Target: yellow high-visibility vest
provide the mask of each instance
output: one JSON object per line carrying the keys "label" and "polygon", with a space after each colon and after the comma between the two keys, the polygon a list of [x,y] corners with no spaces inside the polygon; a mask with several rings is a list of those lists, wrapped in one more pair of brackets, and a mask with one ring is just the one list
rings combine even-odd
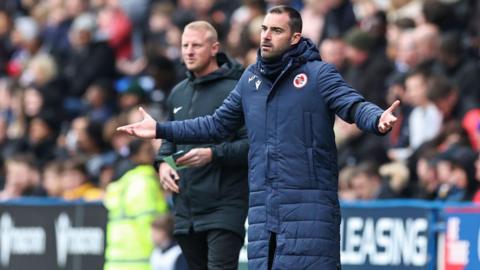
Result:
{"label": "yellow high-visibility vest", "polygon": [[167,211],[167,204],[162,194],[155,169],[149,165],[140,165],[125,173],[121,178],[107,186],[104,202],[108,212],[107,237],[107,242],[105,254],[105,263],[104,270],[150,270],[149,259],[154,246],[151,237],[151,224],[155,217]]}

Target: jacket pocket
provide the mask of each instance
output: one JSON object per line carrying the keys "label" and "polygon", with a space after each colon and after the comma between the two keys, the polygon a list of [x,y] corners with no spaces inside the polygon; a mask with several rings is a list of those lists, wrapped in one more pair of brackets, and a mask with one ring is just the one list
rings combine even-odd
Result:
{"label": "jacket pocket", "polygon": [[318,187],[317,181],[317,177],[316,173],[315,164],[314,149],[310,147],[311,148],[307,148],[308,169],[309,183],[311,188],[315,188]]}
{"label": "jacket pocket", "polygon": [[303,114],[303,118],[304,136],[305,144],[307,148],[309,148],[313,147],[313,133],[312,120],[312,116],[311,112],[304,112]]}

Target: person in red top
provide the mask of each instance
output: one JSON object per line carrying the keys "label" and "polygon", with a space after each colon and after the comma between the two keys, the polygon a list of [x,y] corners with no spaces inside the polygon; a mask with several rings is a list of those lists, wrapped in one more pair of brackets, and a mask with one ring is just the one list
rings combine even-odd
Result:
{"label": "person in red top", "polygon": [[124,12],[121,8],[110,3],[110,5],[101,10],[98,16],[98,21],[99,31],[106,36],[108,40],[108,44],[114,49],[116,59],[119,60],[129,59],[132,55],[132,42],[131,38],[132,34],[132,23]]}

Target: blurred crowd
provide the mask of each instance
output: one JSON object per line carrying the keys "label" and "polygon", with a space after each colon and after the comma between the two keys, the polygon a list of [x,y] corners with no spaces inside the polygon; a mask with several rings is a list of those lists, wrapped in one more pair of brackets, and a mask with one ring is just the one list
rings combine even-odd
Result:
{"label": "blurred crowd", "polygon": [[[143,106],[160,121],[166,117],[164,101],[172,87],[185,77],[185,67],[181,64],[180,39],[184,25],[194,20],[210,21],[218,31],[223,51],[246,67],[256,61],[262,19],[268,7],[279,4],[288,4],[300,10],[304,21],[303,34],[317,44],[324,61],[334,64],[348,82],[369,100],[383,107],[397,99],[401,100],[401,108],[397,113],[401,122],[385,137],[377,137],[360,132],[355,126],[336,120],[335,127],[338,147],[339,191],[342,200],[365,200],[391,198],[418,198],[451,201],[479,201],[480,166],[478,160],[480,143],[480,3],[472,0],[200,0],[2,0],[0,4],[0,159],[0,201],[25,196],[47,196],[68,199],[102,199],[107,186],[131,168],[127,166],[133,138],[115,132],[116,127],[139,119],[138,106]],[[158,149],[160,141],[153,140],[151,153]]]}

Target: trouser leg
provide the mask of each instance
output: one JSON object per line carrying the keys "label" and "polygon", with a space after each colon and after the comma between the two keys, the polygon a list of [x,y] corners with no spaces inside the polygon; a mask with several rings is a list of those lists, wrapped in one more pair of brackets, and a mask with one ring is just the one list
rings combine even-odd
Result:
{"label": "trouser leg", "polygon": [[238,270],[239,253],[243,245],[244,239],[237,234],[233,232],[227,230],[215,229],[207,232],[208,252],[208,270]]}
{"label": "trouser leg", "polygon": [[190,231],[188,234],[176,235],[176,239],[180,246],[184,255],[190,270],[207,270],[208,268],[207,264],[208,260],[208,250],[206,233],[202,232],[196,232]]}
{"label": "trouser leg", "polygon": [[274,256],[275,258],[276,245],[277,241],[276,240],[276,233],[271,232],[269,241],[268,256],[268,270],[271,270],[273,266]]}

